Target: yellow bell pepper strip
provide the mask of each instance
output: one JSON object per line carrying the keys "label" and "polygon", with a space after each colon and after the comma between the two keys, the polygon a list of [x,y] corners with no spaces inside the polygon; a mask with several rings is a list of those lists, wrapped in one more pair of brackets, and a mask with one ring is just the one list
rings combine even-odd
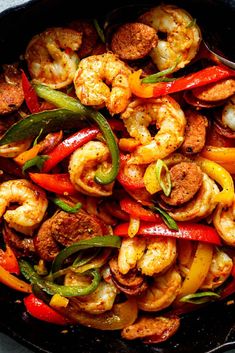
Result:
{"label": "yellow bell pepper strip", "polygon": [[210,160],[212,160],[219,163],[221,162],[224,163],[233,163],[235,160],[235,147],[223,147],[209,146],[205,146],[205,147],[201,153],[199,154],[202,156]]}
{"label": "yellow bell pepper strip", "polygon": [[7,271],[1,266],[0,267],[0,282],[9,287],[18,291],[26,293],[31,293],[32,291],[31,285],[19,279]]}
{"label": "yellow bell pepper strip", "polygon": [[141,83],[142,80],[140,78],[142,71],[140,70],[131,74],[129,77],[130,88],[133,94],[139,97],[144,98],[154,98],[177,92],[203,86],[226,78],[235,76],[235,70],[226,67],[221,65],[214,66],[208,67],[195,73],[193,73],[170,82],[159,82],[151,84]]}
{"label": "yellow bell pepper strip", "polygon": [[197,164],[201,167],[202,171],[204,172],[210,177],[218,183],[222,187],[222,191],[218,193],[218,194],[214,196],[214,202],[229,206],[230,205],[232,204],[234,197],[234,185],[232,177],[222,166],[218,164],[213,161],[206,159],[202,157],[197,157],[195,160]]}
{"label": "yellow bell pepper strip", "polygon": [[199,242],[197,248],[192,264],[186,277],[183,283],[179,294],[176,299],[176,305],[181,298],[189,294],[195,293],[200,287],[204,281],[206,277],[210,267],[212,259],[213,253],[213,246],[209,244]]}
{"label": "yellow bell pepper strip", "polygon": [[66,308],[55,308],[58,312],[65,316],[74,323],[78,323],[82,325],[96,329],[103,330],[120,330],[124,328],[129,326],[134,323],[137,317],[138,313],[138,309],[136,301],[134,298],[130,298],[126,301],[122,303],[114,304],[111,310],[98,315],[95,315],[80,311],[77,310],[76,298],[72,298]]}

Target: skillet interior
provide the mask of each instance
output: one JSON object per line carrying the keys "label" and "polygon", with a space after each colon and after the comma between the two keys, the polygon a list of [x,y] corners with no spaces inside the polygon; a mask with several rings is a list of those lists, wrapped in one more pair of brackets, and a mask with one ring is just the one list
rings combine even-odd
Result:
{"label": "skillet interior", "polygon": [[[67,332],[61,333],[61,328],[39,322],[28,316],[25,312],[22,304],[17,302],[21,295],[1,286],[0,291],[0,328],[7,334],[38,352],[62,353],[67,352],[93,353],[97,352],[116,353],[172,353],[176,351],[180,353],[188,353],[223,352],[227,349],[235,347],[235,305],[226,305],[226,303],[212,304],[203,310],[195,312],[182,320],[180,331],[170,340],[158,345],[148,346],[138,341],[134,342],[121,341],[119,332],[102,332],[82,327],[76,328],[69,328]],[[103,18],[107,12],[114,8],[122,6],[133,2],[122,0],[115,0],[104,6],[104,1],[99,1],[92,5],[88,2],[81,3],[70,0],[32,0],[27,5],[5,11],[0,17],[0,62],[8,63],[17,59],[19,54],[23,52],[27,43],[33,34],[37,33],[49,26],[61,25],[68,19],[84,17]],[[232,51],[231,37],[227,34],[231,31],[230,20],[234,15],[235,1],[209,0],[184,0],[180,1],[174,0],[166,2],[176,4],[189,10],[192,15],[198,19],[199,24],[203,29],[205,36],[208,32],[208,28],[213,28],[214,34],[222,29],[223,49],[228,53]],[[144,1],[134,1],[139,4]]]}

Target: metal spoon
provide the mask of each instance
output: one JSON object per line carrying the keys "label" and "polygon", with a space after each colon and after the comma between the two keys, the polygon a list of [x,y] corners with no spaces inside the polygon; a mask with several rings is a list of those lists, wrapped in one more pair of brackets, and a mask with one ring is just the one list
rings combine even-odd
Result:
{"label": "metal spoon", "polygon": [[235,62],[232,61],[220,55],[214,50],[211,49],[207,42],[204,41],[205,46],[209,52],[213,54],[221,63],[227,66],[233,68],[231,69],[235,69]]}

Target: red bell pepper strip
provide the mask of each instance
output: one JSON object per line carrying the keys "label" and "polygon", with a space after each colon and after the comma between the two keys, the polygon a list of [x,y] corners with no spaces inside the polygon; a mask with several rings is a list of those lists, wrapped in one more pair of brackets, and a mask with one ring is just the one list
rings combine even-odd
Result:
{"label": "red bell pepper strip", "polygon": [[15,273],[13,274],[19,275],[20,273],[20,269],[15,255],[11,248],[7,245],[6,246],[6,251],[3,251],[1,248],[0,251],[0,267],[1,265],[4,269],[10,273]]}
{"label": "red bell pepper strip", "polygon": [[137,71],[130,75],[129,80],[131,89],[134,94],[139,97],[146,98],[158,97],[177,92],[185,90],[189,90],[194,88],[199,87],[213,83],[229,77],[235,77],[235,71],[225,66],[219,65],[209,67],[170,82],[161,82],[150,84],[141,84],[140,74],[141,76],[141,70]]}
{"label": "red bell pepper strip", "polygon": [[33,87],[29,81],[26,75],[22,69],[22,86],[24,94],[26,104],[31,113],[36,113],[40,111],[40,106],[39,102],[38,97]]}
{"label": "red bell pepper strip", "polygon": [[127,162],[129,158],[130,157],[122,154],[121,153],[120,158],[121,162],[119,172],[117,176],[117,179],[121,185],[125,188],[129,190],[133,190],[140,189],[145,187],[143,177],[139,177],[136,175],[134,175],[131,173],[128,174],[128,169]]}
{"label": "red bell pepper strip", "polygon": [[129,197],[124,198],[120,200],[120,205],[121,209],[131,216],[133,218],[138,219],[149,222],[153,222],[162,223],[162,221],[161,217],[150,210],[143,208],[141,204],[134,200]]}
{"label": "red bell pepper strip", "polygon": [[61,161],[75,151],[75,150],[96,137],[99,132],[99,128],[84,128],[66,139],[58,145],[49,153],[46,155],[49,157],[44,163],[42,170],[43,172],[47,172],[50,170]]}
{"label": "red bell pepper strip", "polygon": [[[162,224],[152,223],[142,223],[140,226],[137,235],[156,236],[161,236],[172,237],[197,241],[211,243],[217,245],[221,245],[221,241],[219,236],[214,228],[202,224],[186,223],[177,223],[179,230],[177,231],[169,229],[165,224],[161,223]],[[128,232],[129,223],[123,223],[116,226],[114,230],[114,234],[120,236],[127,236]]]}
{"label": "red bell pepper strip", "polygon": [[38,185],[42,187],[42,188],[55,193],[65,195],[73,195],[78,192],[77,191],[71,182],[68,173],[61,174],[57,174],[35,173],[29,173],[30,178]]}
{"label": "red bell pepper strip", "polygon": [[54,324],[61,325],[68,325],[69,321],[63,316],[57,312],[52,308],[46,304],[40,299],[35,296],[33,293],[23,299],[25,306],[28,313],[35,318],[44,321]]}

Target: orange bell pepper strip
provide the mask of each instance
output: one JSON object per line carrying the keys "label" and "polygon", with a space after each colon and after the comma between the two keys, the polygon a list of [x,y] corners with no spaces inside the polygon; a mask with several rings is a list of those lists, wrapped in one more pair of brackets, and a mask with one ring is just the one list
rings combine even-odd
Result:
{"label": "orange bell pepper strip", "polygon": [[206,277],[210,267],[212,259],[213,253],[213,246],[209,244],[199,242],[197,248],[192,264],[186,277],[183,282],[180,292],[177,297],[176,302],[176,306],[181,297],[191,294],[195,293],[200,287],[204,281]]}
{"label": "orange bell pepper strip", "polygon": [[38,185],[47,190],[61,195],[73,195],[77,193],[77,191],[71,182],[68,173],[60,174],[56,174],[36,173],[29,173],[30,178]]}
{"label": "orange bell pepper strip", "polygon": [[197,164],[201,167],[202,171],[204,172],[210,177],[214,180],[220,185],[221,185],[222,189],[218,194],[214,196],[214,202],[223,204],[228,206],[232,204],[234,197],[234,185],[232,177],[227,170],[217,163],[208,159],[201,157],[197,157],[195,160]]}
{"label": "orange bell pepper strip", "polygon": [[11,248],[7,245],[6,246],[6,251],[2,251],[4,250],[0,249],[0,264],[6,271],[19,275],[20,273],[20,269],[15,255]]}
{"label": "orange bell pepper strip", "polygon": [[27,150],[21,153],[16,157],[15,156],[14,160],[19,166],[23,166],[28,160],[32,159],[37,156],[40,151],[42,145],[38,144]]}
{"label": "orange bell pepper strip", "polygon": [[201,156],[213,161],[219,164],[224,168],[230,173],[234,174],[235,172],[235,147],[223,147],[209,146],[205,146],[205,147],[200,154]]}
{"label": "orange bell pepper strip", "polygon": [[226,78],[235,76],[235,71],[225,66],[219,65],[214,66],[208,67],[199,71],[177,79],[173,81],[169,82],[161,82],[146,84],[142,84],[140,77],[142,72],[143,71],[139,70],[133,73],[129,76],[129,80],[130,88],[133,94],[139,97],[144,98],[154,98],[177,92],[203,86]]}
{"label": "orange bell pepper strip", "polygon": [[18,291],[26,293],[31,293],[32,291],[31,285],[19,279],[7,271],[0,265],[0,282],[9,287]]}

